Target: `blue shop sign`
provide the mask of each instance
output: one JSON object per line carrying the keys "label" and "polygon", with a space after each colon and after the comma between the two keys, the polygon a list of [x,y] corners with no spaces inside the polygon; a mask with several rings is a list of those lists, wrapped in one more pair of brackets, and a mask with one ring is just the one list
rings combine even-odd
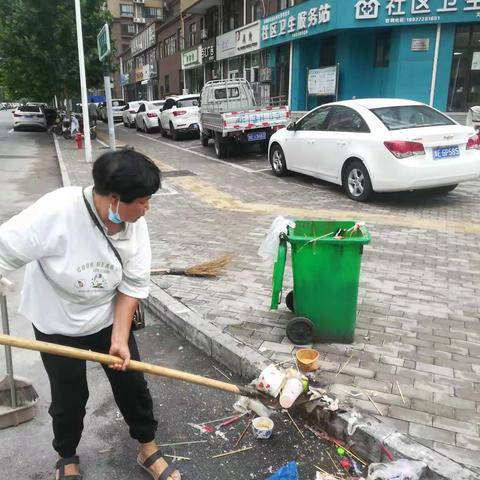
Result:
{"label": "blue shop sign", "polygon": [[261,25],[261,48],[272,46],[329,31],[344,29],[410,25],[421,24],[456,23],[480,22],[480,0],[324,0],[310,0],[295,6],[281,11],[262,20]]}

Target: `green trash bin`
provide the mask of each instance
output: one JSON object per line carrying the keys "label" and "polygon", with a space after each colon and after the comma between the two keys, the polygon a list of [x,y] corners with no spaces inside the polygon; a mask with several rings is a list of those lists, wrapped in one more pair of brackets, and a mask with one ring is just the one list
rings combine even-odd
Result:
{"label": "green trash bin", "polygon": [[[288,323],[286,331],[288,339],[296,344],[306,344],[316,342],[353,343],[354,335],[361,259],[364,245],[370,243],[371,237],[366,227],[355,228],[356,222],[346,221],[297,220],[294,228],[288,227],[288,234],[281,234],[277,260],[273,272],[271,309],[277,309],[281,299],[284,273],[287,256],[287,245],[291,245],[294,290],[286,295],[286,306],[295,313],[295,317]],[[341,228],[340,238],[334,238]]]}

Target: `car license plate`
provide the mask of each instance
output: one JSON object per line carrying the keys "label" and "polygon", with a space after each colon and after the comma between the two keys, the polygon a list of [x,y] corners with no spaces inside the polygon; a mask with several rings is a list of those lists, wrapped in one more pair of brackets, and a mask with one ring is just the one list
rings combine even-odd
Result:
{"label": "car license plate", "polygon": [[266,138],[266,132],[262,131],[263,132],[256,132],[248,134],[247,133],[247,137],[248,141],[252,141],[265,140]]}
{"label": "car license plate", "polygon": [[451,147],[434,148],[433,151],[433,155],[434,159],[442,159],[452,157],[456,157],[460,156],[460,153],[459,146],[449,146]]}
{"label": "car license plate", "polygon": [[33,115],[24,115],[25,118],[33,118]]}

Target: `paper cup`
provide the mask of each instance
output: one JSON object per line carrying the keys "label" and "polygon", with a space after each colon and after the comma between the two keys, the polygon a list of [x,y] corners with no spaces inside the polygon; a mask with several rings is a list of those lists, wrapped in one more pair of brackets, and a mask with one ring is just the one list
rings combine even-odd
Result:
{"label": "paper cup", "polygon": [[258,439],[268,439],[272,435],[274,424],[270,418],[266,417],[256,417],[252,422],[252,429],[254,437]]}
{"label": "paper cup", "polygon": [[303,384],[300,379],[295,378],[291,378],[287,380],[287,381],[284,387],[280,396],[280,404],[283,408],[287,409],[291,407],[303,391]]}
{"label": "paper cup", "polygon": [[281,371],[273,364],[271,364],[266,368],[262,371],[257,381],[257,389],[268,394],[273,397],[276,398],[279,394],[286,380],[285,374]]}

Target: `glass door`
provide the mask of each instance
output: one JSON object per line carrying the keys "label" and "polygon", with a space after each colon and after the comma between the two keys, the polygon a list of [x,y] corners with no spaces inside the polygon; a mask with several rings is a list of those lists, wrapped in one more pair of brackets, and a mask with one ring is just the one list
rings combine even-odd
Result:
{"label": "glass door", "polygon": [[470,26],[457,26],[455,41],[450,80],[447,111],[466,112],[471,106],[480,105],[480,25],[472,25]]}

